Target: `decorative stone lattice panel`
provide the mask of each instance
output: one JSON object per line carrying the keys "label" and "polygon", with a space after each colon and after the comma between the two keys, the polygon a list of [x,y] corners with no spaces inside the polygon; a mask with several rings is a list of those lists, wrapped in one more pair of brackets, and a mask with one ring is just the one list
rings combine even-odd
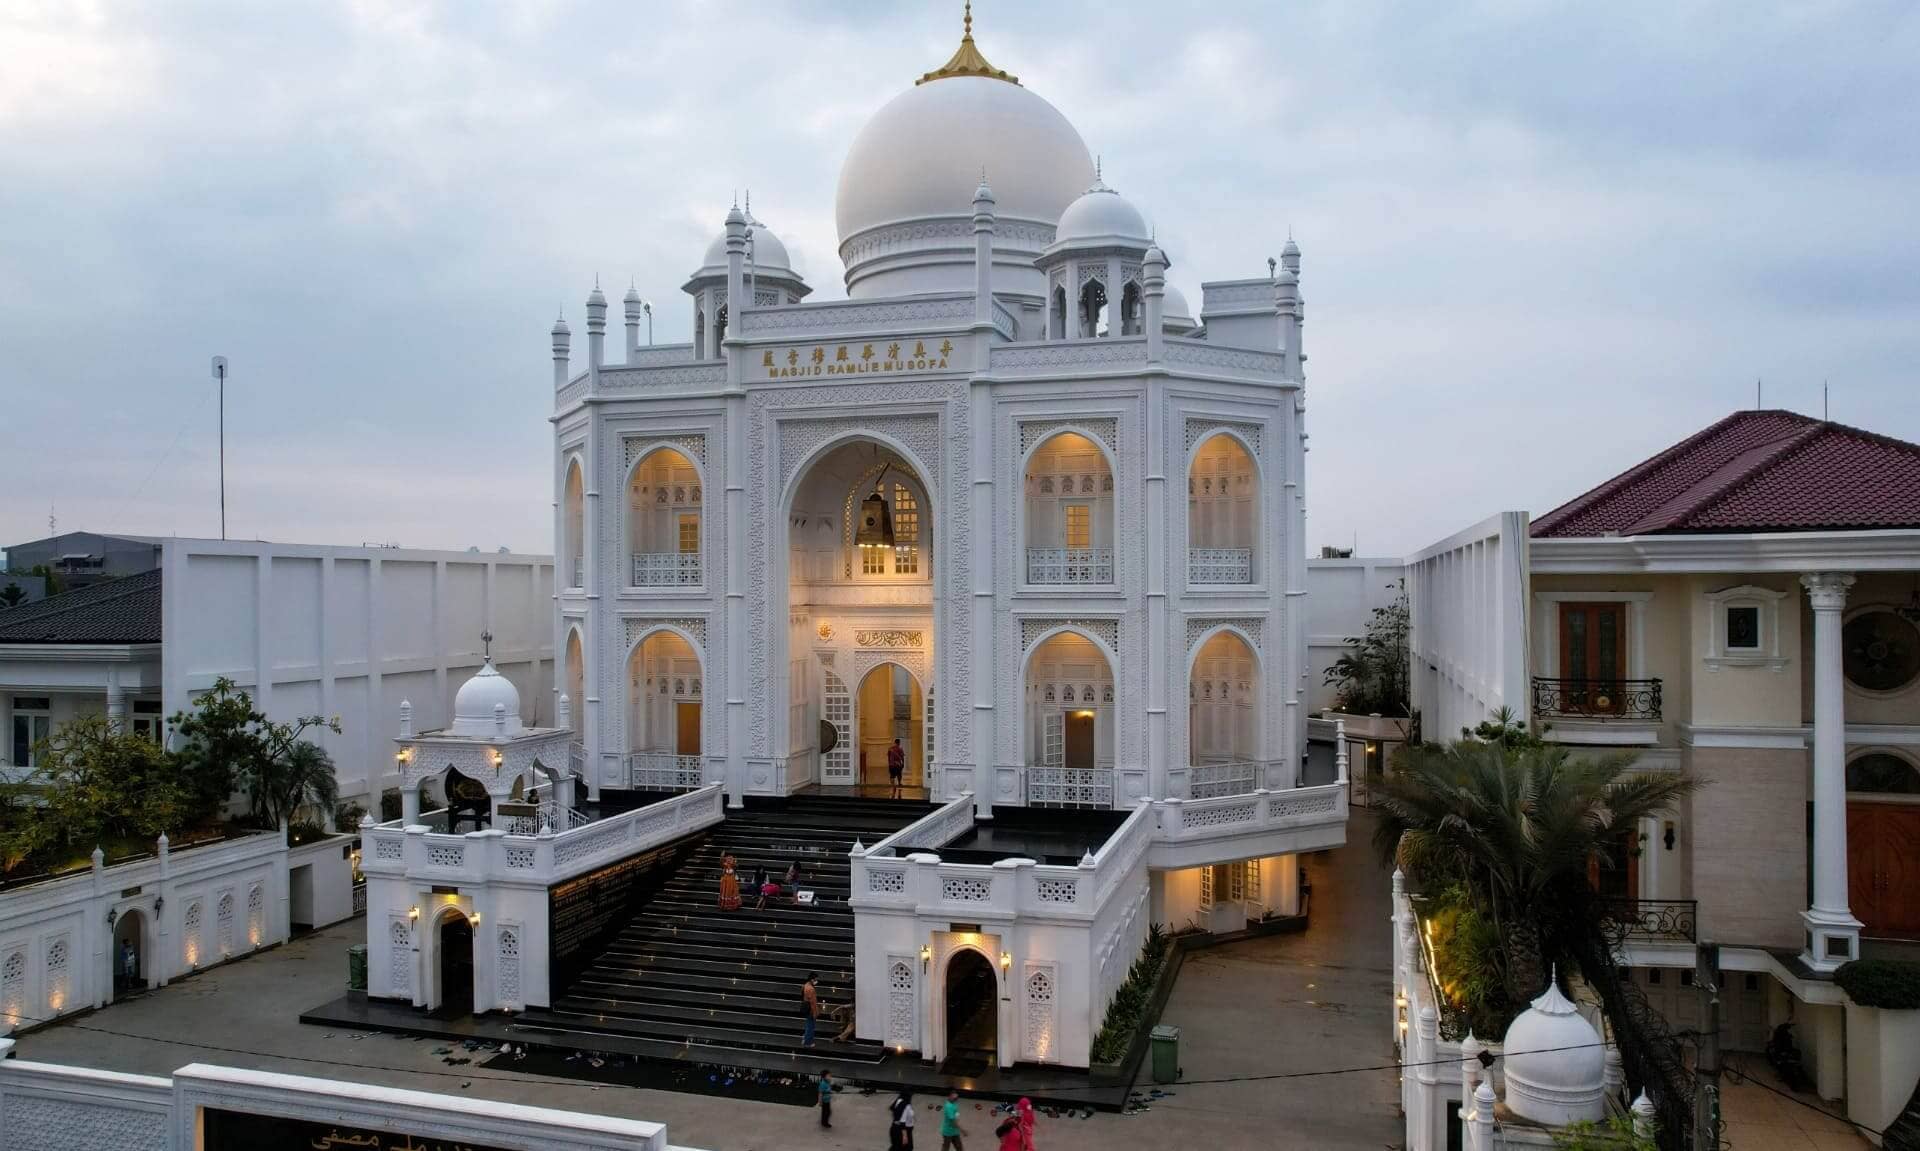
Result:
{"label": "decorative stone lattice panel", "polygon": [[942,878],[942,899],[948,902],[989,902],[991,898],[991,884],[989,880],[981,878],[947,876]]}
{"label": "decorative stone lattice panel", "polygon": [[[879,330],[944,321],[970,321],[973,316],[973,300],[969,294],[945,299],[905,302],[852,303],[829,307],[811,306],[747,312],[743,317],[744,331],[758,332],[800,329],[810,334],[815,333]],[[972,238],[971,222],[965,225],[964,236]]]}
{"label": "decorative stone lattice panel", "polygon": [[1270,377],[1284,377],[1285,357],[1283,353],[1231,348],[1209,344],[1204,341],[1170,339],[1165,343],[1168,363],[1228,369],[1237,372]]}
{"label": "decorative stone lattice panel", "polygon": [[216,947],[221,958],[232,956],[234,949],[234,896],[230,890],[219,894],[216,906]]}
{"label": "decorative stone lattice panel", "polygon": [[411,996],[411,934],[409,922],[404,916],[391,919],[389,931],[391,993],[397,997]]}
{"label": "decorative stone lattice panel", "polygon": [[867,875],[869,892],[877,894],[894,895],[904,894],[906,877],[903,872],[887,870],[868,870]]}
{"label": "decorative stone lattice panel", "polygon": [[1052,1055],[1056,1010],[1055,975],[1052,967],[1030,968],[1024,986],[1026,1009],[1025,1045],[1025,1059],[1037,1062],[1044,1061]]}
{"label": "decorative stone lattice panel", "polygon": [[427,861],[432,866],[448,868],[461,868],[464,863],[464,844],[440,844],[434,843],[427,847]]}
{"label": "decorative stone lattice panel", "polygon": [[99,1100],[60,1099],[23,1093],[11,1093],[8,1101],[6,1146],[11,1151],[166,1151],[170,1144],[168,1128],[170,1115],[164,1111],[115,1106]]}
{"label": "decorative stone lattice panel", "polygon": [[26,1014],[25,985],[26,957],[24,951],[11,952],[0,967],[0,1013],[9,1027],[17,1026]]}
{"label": "decorative stone lattice panel", "polygon": [[706,460],[706,436],[702,434],[651,436],[643,434],[624,436],[622,440],[623,471],[631,471],[640,453],[663,445],[675,448],[704,468]]}
{"label": "decorative stone lattice panel", "polygon": [[852,433],[870,433],[888,437],[905,446],[911,456],[905,461],[921,481],[936,496],[944,488],[937,468],[943,457],[938,415],[929,413],[918,415],[859,417],[790,418],[782,421],[779,429],[780,467],[778,487],[770,495],[777,499],[786,492],[802,461],[808,458],[822,445]]}
{"label": "decorative stone lattice panel", "polygon": [[1258,800],[1250,800],[1245,802],[1200,808],[1186,807],[1182,809],[1182,828],[1200,828],[1233,825],[1256,822],[1258,818]]}
{"label": "decorative stone lattice panel", "polygon": [[[1261,457],[1262,425],[1257,423],[1202,416],[1191,416],[1186,420],[1185,433],[1185,448],[1190,453],[1197,444],[1216,432],[1229,431],[1236,433],[1245,440],[1252,456],[1257,462]],[[1263,500],[1262,511],[1266,510]]]}
{"label": "decorative stone lattice panel", "polygon": [[528,847],[510,847],[505,848],[505,866],[510,869],[532,869],[535,865],[535,849]]}
{"label": "decorative stone lattice panel", "polygon": [[[563,837],[556,845],[554,856],[556,865],[563,867],[598,854],[615,845],[626,837],[629,827],[624,824],[614,824],[597,832],[587,831]],[[645,835],[648,829],[637,823],[631,826],[635,835]],[[659,818],[672,819],[673,813],[669,811]]]}
{"label": "decorative stone lattice panel", "polygon": [[203,948],[203,904],[196,899],[189,906],[184,918],[183,935],[183,955],[189,967],[197,965]]}
{"label": "decorative stone lattice panel", "polygon": [[1191,652],[1205,634],[1218,627],[1230,627],[1239,630],[1256,650],[1261,646],[1264,621],[1263,617],[1239,616],[1190,616],[1185,621],[1187,650]]}
{"label": "decorative stone lattice panel", "polygon": [[1072,879],[1041,879],[1036,882],[1036,901],[1042,903],[1071,904],[1077,901],[1078,889],[1077,881]]}
{"label": "decorative stone lattice panel", "polygon": [[926,652],[883,650],[855,652],[850,666],[854,684],[862,682],[867,674],[882,664],[896,664],[906,669],[923,686],[931,683],[929,661]]}
{"label": "decorative stone lattice panel", "polygon": [[54,1014],[70,1007],[70,946],[66,937],[62,935],[52,940],[48,947],[45,962],[45,988],[49,1013]]}
{"label": "decorative stone lattice panel", "polygon": [[260,886],[256,884],[250,887],[247,900],[247,942],[249,947],[258,947],[264,940],[265,936],[263,892]]}
{"label": "decorative stone lattice panel", "polygon": [[1330,792],[1323,795],[1302,797],[1284,796],[1269,797],[1269,818],[1276,819],[1289,817],[1331,813],[1337,808],[1337,796]]}
{"label": "decorative stone lattice panel", "polygon": [[503,925],[499,932],[498,957],[496,968],[499,1000],[505,1005],[518,1005],[520,1001],[520,940],[517,926]]}
{"label": "decorative stone lattice panel", "polygon": [[624,628],[625,650],[629,652],[648,632],[664,627],[678,628],[694,638],[704,660],[707,643],[707,619],[703,617],[646,617],[626,616],[621,618]]}
{"label": "decorative stone lattice panel", "polygon": [[1113,417],[1091,417],[1087,418],[1059,418],[1024,421],[1019,422],[1019,451],[1023,458],[1037,445],[1057,432],[1066,431],[1076,432],[1097,440],[1106,446],[1110,452],[1118,453],[1117,419]]}
{"label": "decorative stone lattice panel", "polygon": [[1023,653],[1031,649],[1040,636],[1057,628],[1065,628],[1082,631],[1099,639],[1116,655],[1121,653],[1119,620],[1115,618],[1038,618],[1028,617],[1020,620],[1021,630],[1021,649]]}
{"label": "decorative stone lattice panel", "polygon": [[1091,367],[1115,364],[1144,367],[1146,360],[1145,340],[1138,337],[1120,337],[997,347],[990,351],[990,365],[993,370]]}
{"label": "decorative stone lattice panel", "polygon": [[375,851],[377,860],[400,860],[403,856],[403,843],[396,839],[381,839],[376,842]]}
{"label": "decorative stone lattice panel", "polygon": [[904,957],[890,957],[888,972],[888,1008],[887,1041],[889,1046],[904,1049],[917,1049],[915,1021],[917,1014],[916,971],[911,961]]}

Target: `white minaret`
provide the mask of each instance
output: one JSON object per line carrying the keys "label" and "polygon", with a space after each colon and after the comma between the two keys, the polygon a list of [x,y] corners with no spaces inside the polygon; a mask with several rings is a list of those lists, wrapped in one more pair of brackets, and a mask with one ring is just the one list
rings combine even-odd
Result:
{"label": "white minaret", "polygon": [[554,386],[556,391],[565,386],[569,377],[570,339],[570,329],[563,318],[558,318],[551,331],[554,366]]}
{"label": "white minaret", "polygon": [[643,301],[637,291],[637,286],[631,286],[623,301],[627,335],[624,362],[630,366],[635,363],[640,339],[639,335],[642,318]]}
{"label": "white minaret", "polygon": [[1294,317],[1289,345],[1293,368],[1296,373],[1295,378],[1303,378],[1304,352],[1303,348],[1304,296],[1299,293],[1298,286],[1301,268],[1301,254],[1298,246],[1290,234],[1282,253],[1281,263],[1286,273],[1292,277],[1295,289]]}
{"label": "white minaret", "polygon": [[1148,363],[1160,363],[1164,357],[1164,329],[1165,275],[1168,263],[1165,253],[1156,245],[1148,248],[1142,262],[1143,311]]}
{"label": "white minaret", "polygon": [[975,237],[976,293],[975,328],[990,327],[992,323],[992,257],[995,222],[995,199],[983,173],[982,179],[975,192],[973,203],[973,225]]}
{"label": "white minaret", "polygon": [[606,325],[607,301],[597,282],[586,302],[588,339],[589,373],[589,392],[598,391],[600,370],[604,362],[604,345]]}

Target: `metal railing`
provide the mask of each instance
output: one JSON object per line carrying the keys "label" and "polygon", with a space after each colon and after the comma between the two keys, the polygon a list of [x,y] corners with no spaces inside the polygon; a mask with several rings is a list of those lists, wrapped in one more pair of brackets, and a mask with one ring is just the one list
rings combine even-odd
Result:
{"label": "metal railing", "polygon": [[1087,768],[1073,768],[1043,765],[1029,765],[1026,769],[1026,801],[1029,806],[1110,809],[1114,806],[1114,769],[1110,766]]}
{"label": "metal railing", "polygon": [[700,755],[684,755],[663,751],[638,751],[629,753],[626,758],[628,788],[636,790],[661,791],[693,790],[702,786],[703,760]]}
{"label": "metal railing", "polygon": [[1532,677],[1532,708],[1536,714],[1585,718],[1660,721],[1662,714],[1662,681],[1658,679],[1585,679]]}
{"label": "metal railing", "polygon": [[1195,547],[1188,550],[1188,581],[1192,584],[1251,584],[1251,548],[1207,548]]}
{"label": "metal railing", "polygon": [[1248,794],[1261,789],[1265,786],[1267,763],[1260,761],[1233,761],[1221,763],[1194,764],[1188,770],[1188,798],[1197,800],[1231,795]]}
{"label": "metal railing", "polygon": [[1026,579],[1029,584],[1044,585],[1112,584],[1114,580],[1114,553],[1112,548],[1027,548],[1026,553]]}
{"label": "metal railing", "polygon": [[697,552],[668,552],[664,553],[632,553],[631,558],[630,586],[641,587],[680,586],[699,586],[703,581],[702,556]]}
{"label": "metal railing", "polygon": [[1697,900],[1612,899],[1603,901],[1605,915],[1627,942],[1651,941],[1674,942],[1696,942]]}

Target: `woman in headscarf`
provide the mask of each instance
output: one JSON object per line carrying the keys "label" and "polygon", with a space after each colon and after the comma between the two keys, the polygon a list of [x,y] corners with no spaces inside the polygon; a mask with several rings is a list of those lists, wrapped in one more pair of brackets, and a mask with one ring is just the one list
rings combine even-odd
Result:
{"label": "woman in headscarf", "polygon": [[722,860],[722,869],[719,881],[719,909],[730,911],[740,908],[740,886],[736,871],[736,862],[732,854],[725,854]]}
{"label": "woman in headscarf", "polygon": [[1018,1121],[1021,1138],[1019,1146],[1020,1151],[1035,1151],[1034,1132],[1036,1121],[1035,1111],[1029,1098],[1023,1097],[1016,1104],[1015,1116]]}
{"label": "woman in headscarf", "polygon": [[913,1151],[915,1116],[911,1101],[912,1097],[910,1090],[902,1090],[889,1105],[890,1118],[889,1151]]}

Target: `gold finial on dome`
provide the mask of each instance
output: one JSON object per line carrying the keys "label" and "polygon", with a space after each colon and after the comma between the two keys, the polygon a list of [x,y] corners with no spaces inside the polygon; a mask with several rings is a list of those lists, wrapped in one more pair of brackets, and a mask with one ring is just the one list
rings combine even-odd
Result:
{"label": "gold finial on dome", "polygon": [[916,86],[937,79],[964,76],[974,76],[1001,80],[1018,85],[1018,77],[990,65],[975,46],[971,33],[971,0],[966,0],[963,11],[963,36],[960,46],[946,64],[934,71],[925,74],[916,81]]}

